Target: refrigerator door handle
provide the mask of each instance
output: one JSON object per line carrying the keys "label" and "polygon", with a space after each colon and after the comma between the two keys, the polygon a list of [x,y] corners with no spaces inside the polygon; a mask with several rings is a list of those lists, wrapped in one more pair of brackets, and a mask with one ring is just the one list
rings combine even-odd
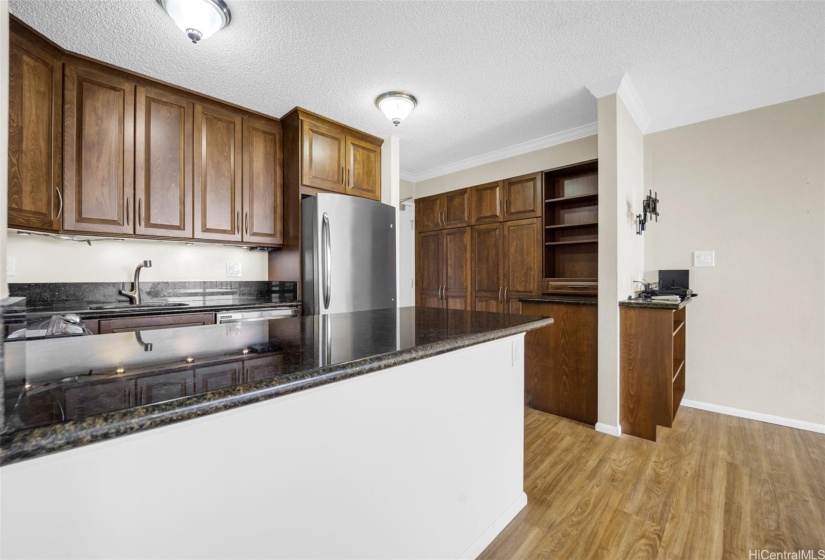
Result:
{"label": "refrigerator door handle", "polygon": [[331,292],[331,253],[330,230],[329,215],[325,212],[323,215],[322,230],[322,264],[323,286],[323,292],[324,308],[327,309],[329,308]]}

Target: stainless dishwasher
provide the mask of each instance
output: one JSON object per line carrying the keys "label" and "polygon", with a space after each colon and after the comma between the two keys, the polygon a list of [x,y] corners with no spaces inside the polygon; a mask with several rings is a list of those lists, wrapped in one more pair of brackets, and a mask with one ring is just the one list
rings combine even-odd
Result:
{"label": "stainless dishwasher", "polygon": [[258,309],[216,313],[216,323],[218,324],[251,321],[257,321],[297,317],[298,313],[298,308],[277,308],[273,309]]}

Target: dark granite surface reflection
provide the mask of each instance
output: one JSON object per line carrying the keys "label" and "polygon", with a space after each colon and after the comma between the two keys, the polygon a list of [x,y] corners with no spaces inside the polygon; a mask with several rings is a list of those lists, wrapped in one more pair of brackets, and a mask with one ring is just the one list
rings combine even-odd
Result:
{"label": "dark granite surface reflection", "polygon": [[667,309],[676,310],[681,309],[690,303],[693,298],[687,298],[679,302],[663,301],[658,300],[642,299],[623,300],[619,301],[619,306],[628,307],[648,308],[659,309]]}
{"label": "dark granite surface reflection", "polygon": [[0,439],[0,464],[7,464],[232,408],[387,368],[552,324],[550,318],[427,308],[402,308],[242,323],[91,336],[13,342],[6,345],[6,359],[18,364],[6,377],[6,430]]}

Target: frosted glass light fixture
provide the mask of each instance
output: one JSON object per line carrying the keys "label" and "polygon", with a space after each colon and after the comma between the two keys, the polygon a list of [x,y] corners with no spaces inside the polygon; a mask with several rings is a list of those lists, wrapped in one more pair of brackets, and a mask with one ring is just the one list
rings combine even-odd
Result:
{"label": "frosted glass light fixture", "polygon": [[396,91],[381,94],[376,100],[376,105],[396,126],[409,115],[416,105],[417,101],[415,97],[409,94]]}
{"label": "frosted glass light fixture", "polygon": [[231,19],[231,14],[227,5],[223,0],[156,0],[175,22],[178,27],[187,34],[190,40],[195,43],[207,38],[228,25]]}

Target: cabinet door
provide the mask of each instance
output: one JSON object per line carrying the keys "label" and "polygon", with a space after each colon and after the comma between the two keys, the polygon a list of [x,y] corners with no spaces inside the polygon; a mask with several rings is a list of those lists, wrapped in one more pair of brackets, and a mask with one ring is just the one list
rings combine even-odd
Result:
{"label": "cabinet door", "polygon": [[141,377],[136,380],[137,402],[143,405],[162,402],[194,394],[194,373],[190,370],[146,377]]}
{"label": "cabinet door", "polygon": [[242,383],[243,364],[240,362],[231,362],[231,363],[195,368],[195,388],[197,393],[201,393],[233,387]]}
{"label": "cabinet door", "polygon": [[474,309],[478,311],[488,311],[503,312],[503,229],[498,223],[473,227],[472,252],[472,270]]}
{"label": "cabinet door", "polygon": [[251,359],[245,361],[243,367],[243,383],[251,383],[274,378],[283,372],[283,354],[277,354],[264,357]]}
{"label": "cabinet door", "polygon": [[60,165],[62,138],[62,64],[58,52],[34,45],[16,33],[14,23],[10,37],[9,66],[8,209],[8,227],[60,231],[62,210]]}
{"label": "cabinet door", "polygon": [[443,232],[439,231],[432,232],[418,232],[416,243],[416,305],[426,307],[442,307],[441,293],[443,282],[442,272],[443,252]]}
{"label": "cabinet door", "polygon": [[114,380],[110,381],[89,384],[67,389],[65,393],[65,420],[79,419],[125,409],[135,405],[135,380]]}
{"label": "cabinet door", "polygon": [[214,313],[183,313],[166,315],[108,319],[101,319],[98,324],[99,334],[104,334],[173,328],[214,324]]}
{"label": "cabinet door", "polygon": [[381,147],[353,136],[346,135],[346,160],[347,166],[346,193],[379,201],[381,197]]}
{"label": "cabinet door", "polygon": [[443,196],[443,225],[445,228],[462,227],[470,226],[470,193],[469,189],[462,189],[462,190],[445,193]]}
{"label": "cabinet door", "polygon": [[241,241],[241,190],[241,160],[242,118],[237,114],[223,109],[196,104],[194,119],[194,237],[200,239],[232,241]]}
{"label": "cabinet door", "polygon": [[542,213],[543,202],[542,197],[542,173],[538,173],[507,180],[503,182],[503,220],[513,220],[540,217]]}
{"label": "cabinet door", "polygon": [[193,102],[185,97],[154,88],[139,86],[136,94],[135,159],[136,234],[154,236],[189,238],[193,237],[192,212],[192,169]]}
{"label": "cabinet door", "polygon": [[505,298],[508,302],[508,307],[517,313],[520,308],[517,299],[523,297],[537,295],[540,290],[541,258],[540,246],[542,242],[541,229],[541,220],[537,218],[525,220],[502,223],[504,235],[504,274]]}
{"label": "cabinet door", "polygon": [[342,193],[346,192],[344,180],[346,134],[343,129],[310,119],[302,119],[302,139],[301,152],[302,182],[304,186]]}
{"label": "cabinet door", "polygon": [[135,83],[106,70],[82,66],[66,65],[64,75],[64,137],[63,141],[64,161],[63,193],[64,201],[64,230],[126,235],[134,233],[134,107]]}
{"label": "cabinet door", "polygon": [[471,206],[472,225],[497,222],[501,221],[502,216],[501,201],[501,183],[497,182],[489,184],[476,186],[471,188],[470,202]]}
{"label": "cabinet door", "polygon": [[437,230],[442,228],[442,209],[443,197],[440,195],[418,199],[415,203],[415,214],[416,228],[418,232],[432,231]]}
{"label": "cabinet door", "polygon": [[443,232],[443,251],[444,255],[443,268],[443,300],[445,308],[471,310],[470,299],[471,245],[471,227],[460,228],[450,229]]}
{"label": "cabinet door", "polygon": [[266,120],[245,118],[243,132],[243,241],[251,243],[273,245],[282,245],[284,240],[283,231],[283,164],[282,135],[280,123]]}

